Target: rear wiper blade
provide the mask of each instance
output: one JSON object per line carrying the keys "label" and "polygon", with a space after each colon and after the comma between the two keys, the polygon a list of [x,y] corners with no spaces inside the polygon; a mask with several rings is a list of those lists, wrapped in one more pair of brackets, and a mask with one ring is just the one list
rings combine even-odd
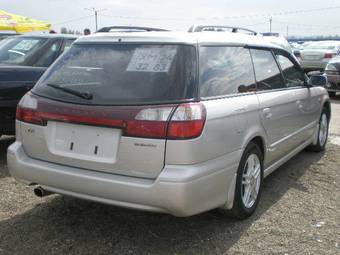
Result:
{"label": "rear wiper blade", "polygon": [[46,84],[46,85],[55,89],[57,89],[65,92],[79,97],[87,100],[91,100],[93,97],[93,96],[90,92],[86,91],[82,92],[83,91],[78,91],[73,89],[67,88],[60,85],[54,84]]}

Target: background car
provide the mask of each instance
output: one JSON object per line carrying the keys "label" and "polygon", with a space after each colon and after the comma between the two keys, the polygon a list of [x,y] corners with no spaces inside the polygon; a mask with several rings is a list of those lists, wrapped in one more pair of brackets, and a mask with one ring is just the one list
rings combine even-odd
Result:
{"label": "background car", "polygon": [[77,37],[65,35],[49,35],[21,36],[17,36],[4,39],[0,44],[0,136],[3,134],[11,135],[15,134],[15,113],[17,104],[23,95],[32,88],[41,76],[60,54],[70,47],[70,46]]}
{"label": "background car", "polygon": [[16,36],[19,34],[13,33],[0,33],[0,41],[4,40],[4,39],[12,36]]}
{"label": "background car", "polygon": [[336,56],[340,54],[340,41],[320,41],[316,42],[311,42],[306,45],[304,45],[304,49],[300,51],[301,57],[300,63],[302,67],[305,71],[312,71],[317,70],[321,71],[324,70],[329,60]]}
{"label": "background car", "polygon": [[264,36],[264,39],[271,43],[279,46],[288,51],[288,52],[293,54],[293,51],[291,46],[287,40],[283,37],[279,36]]}
{"label": "background car", "polygon": [[292,49],[293,53],[300,62],[301,54],[301,50],[305,49],[304,48],[301,44],[297,43],[290,43],[290,45]]}
{"label": "background car", "polygon": [[327,88],[329,95],[333,97],[335,96],[337,92],[340,92],[340,56],[339,56],[330,60],[327,65],[325,69],[325,74],[326,74],[328,78],[328,82],[329,82],[326,88]]}

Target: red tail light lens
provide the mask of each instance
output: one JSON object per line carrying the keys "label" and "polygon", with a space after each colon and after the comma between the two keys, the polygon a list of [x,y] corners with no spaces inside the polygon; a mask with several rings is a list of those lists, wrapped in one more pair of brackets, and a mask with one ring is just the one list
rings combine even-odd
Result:
{"label": "red tail light lens", "polygon": [[169,139],[189,139],[194,138],[200,136],[203,130],[205,122],[206,116],[206,111],[204,105],[200,103],[192,103],[188,104],[184,104],[179,106],[174,113],[169,124],[168,129],[168,135],[167,135]]}
{"label": "red tail light lens", "polygon": [[117,128],[122,129],[122,136],[165,139],[189,139],[197,137],[201,134],[204,126],[206,113],[204,106],[199,103],[182,104],[177,107],[174,105],[170,105],[144,108],[146,106],[113,106],[88,106],[69,104],[58,102],[36,97],[29,92],[22,99],[17,106],[16,118],[20,121],[37,125],[46,126],[48,121],[56,121],[82,124]]}
{"label": "red tail light lens", "polygon": [[331,53],[325,53],[324,58],[333,58],[333,54]]}

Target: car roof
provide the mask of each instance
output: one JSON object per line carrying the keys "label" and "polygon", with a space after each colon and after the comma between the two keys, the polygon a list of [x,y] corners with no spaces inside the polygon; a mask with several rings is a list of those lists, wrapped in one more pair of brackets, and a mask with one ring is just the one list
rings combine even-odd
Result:
{"label": "car roof", "polygon": [[20,35],[17,37],[21,37],[38,38],[48,38],[46,39],[53,38],[61,38],[72,39],[76,39],[80,37],[76,35],[64,34],[33,34],[29,35],[27,34],[25,35]]}
{"label": "car roof", "polygon": [[261,36],[248,35],[239,33],[219,32],[195,32],[191,33],[185,32],[133,32],[129,33],[110,32],[106,33],[97,33],[92,35],[81,37],[75,43],[94,43],[107,42],[105,43],[125,42],[164,43],[164,44],[169,43],[190,44],[194,45],[199,44],[215,44],[238,45],[262,47],[283,49],[283,48],[268,41],[268,40]]}

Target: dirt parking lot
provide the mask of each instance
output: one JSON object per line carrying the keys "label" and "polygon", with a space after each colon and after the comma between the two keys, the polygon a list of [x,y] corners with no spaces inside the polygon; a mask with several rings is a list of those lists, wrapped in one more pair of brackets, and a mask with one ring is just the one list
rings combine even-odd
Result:
{"label": "dirt parking lot", "polygon": [[18,183],[9,176],[6,164],[6,149],[15,139],[8,137],[3,137],[0,142],[0,255],[15,254],[176,254],[323,254],[340,254],[340,100],[340,95],[332,101],[333,115],[330,140],[326,152],[319,154],[304,151],[284,165],[265,180],[262,198],[257,211],[253,217],[244,221],[237,221],[226,218],[214,211],[188,218],[177,218],[172,216],[128,210],[57,195],[41,199],[34,196],[30,188]]}

